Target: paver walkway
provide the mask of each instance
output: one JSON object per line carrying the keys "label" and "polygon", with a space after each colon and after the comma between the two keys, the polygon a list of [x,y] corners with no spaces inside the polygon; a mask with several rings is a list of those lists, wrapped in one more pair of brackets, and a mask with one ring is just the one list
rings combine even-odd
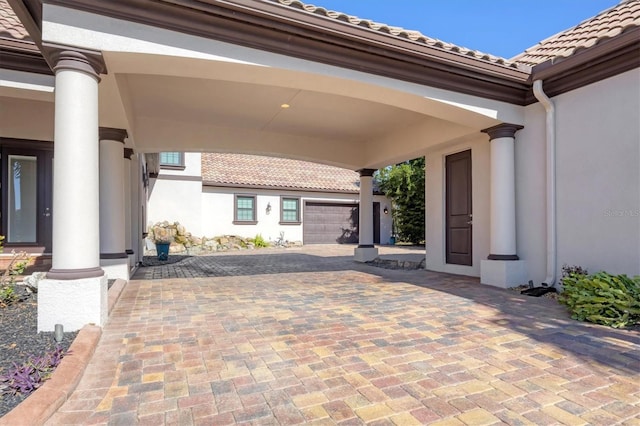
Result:
{"label": "paver walkway", "polygon": [[201,257],[168,266],[141,269],[125,290],[103,331],[102,339],[80,385],[48,424],[193,424],[210,425],[241,424],[445,424],[452,425],[509,424],[637,424],[640,413],[640,334],[573,322],[556,302],[480,285],[475,279],[421,271],[391,271],[353,263],[345,253],[315,250]]}

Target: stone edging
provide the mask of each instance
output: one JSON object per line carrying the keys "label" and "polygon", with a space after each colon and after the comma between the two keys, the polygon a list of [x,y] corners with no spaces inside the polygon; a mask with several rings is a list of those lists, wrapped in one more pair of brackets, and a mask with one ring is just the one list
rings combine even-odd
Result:
{"label": "stone edging", "polygon": [[378,267],[386,269],[400,269],[411,270],[424,269],[426,263],[424,258],[418,262],[405,260],[387,259],[382,259],[378,257],[375,259],[366,263],[372,266]]}
{"label": "stone edging", "polygon": [[[49,380],[12,410],[0,418],[0,426],[33,425],[40,425],[45,423],[64,403],[75,389],[83,375],[86,367],[94,353],[102,333],[102,328],[94,325],[85,325],[79,332],[70,347],[71,354],[63,358]],[[127,282],[119,279],[115,281],[108,293],[108,311],[111,312]]]}

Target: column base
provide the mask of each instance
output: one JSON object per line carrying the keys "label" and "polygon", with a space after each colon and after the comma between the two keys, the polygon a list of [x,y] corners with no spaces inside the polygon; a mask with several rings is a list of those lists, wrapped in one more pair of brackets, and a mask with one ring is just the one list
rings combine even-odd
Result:
{"label": "column base", "polygon": [[130,269],[129,257],[114,259],[100,259],[100,264],[101,268],[105,271],[105,275],[110,279],[122,279],[129,282],[130,277],[129,273]]}
{"label": "column base", "polygon": [[136,257],[135,252],[131,249],[127,249],[126,252],[128,256],[129,266],[129,270],[132,271],[136,266]]}
{"label": "column base", "polygon": [[509,261],[507,260],[481,260],[481,283],[502,288],[509,288],[527,283],[527,274],[526,261],[518,260]]}
{"label": "column base", "polygon": [[371,261],[378,257],[378,249],[375,247],[358,247],[354,249],[354,261],[363,263],[366,262]]}
{"label": "column base", "polygon": [[40,281],[38,287],[37,332],[43,332],[55,331],[55,324],[62,324],[65,331],[76,331],[88,324],[94,324],[101,327],[106,323],[108,316],[108,294],[107,277],[104,275],[100,277],[72,280],[63,280],[45,279]]}

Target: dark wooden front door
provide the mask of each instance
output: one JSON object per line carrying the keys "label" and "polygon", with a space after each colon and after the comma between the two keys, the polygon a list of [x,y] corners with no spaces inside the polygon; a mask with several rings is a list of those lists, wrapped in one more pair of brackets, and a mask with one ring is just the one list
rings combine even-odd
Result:
{"label": "dark wooden front door", "polygon": [[373,205],[373,224],[374,228],[373,233],[374,231],[373,239],[374,237],[374,244],[380,244],[380,203],[378,202],[374,202]]}
{"label": "dark wooden front door", "polygon": [[0,171],[1,175],[0,184],[2,188],[0,234],[5,236],[5,244],[8,249],[24,250],[37,253],[51,253],[52,231],[52,164],[53,152],[49,149],[37,149],[51,144],[43,144],[2,140],[0,144],[1,152]]}
{"label": "dark wooden front door", "polygon": [[446,195],[446,263],[472,266],[472,206],[471,149],[457,154],[446,156],[446,181],[445,185]]}

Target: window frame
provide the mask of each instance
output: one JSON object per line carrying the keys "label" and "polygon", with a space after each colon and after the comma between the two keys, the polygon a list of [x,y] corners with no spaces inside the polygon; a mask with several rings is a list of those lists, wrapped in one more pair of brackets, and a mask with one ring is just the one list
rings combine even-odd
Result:
{"label": "window frame", "polygon": [[[301,225],[301,198],[292,196],[280,196],[280,220],[279,225]],[[295,200],[297,204],[296,213],[296,221],[288,221],[284,219],[284,211],[285,213],[284,204],[284,200]],[[291,211],[290,209],[286,211]]]}
{"label": "window frame", "polygon": [[[240,225],[253,225],[257,224],[257,194],[249,194],[241,193],[239,194],[234,194],[234,217],[233,224]],[[249,198],[253,199],[252,220],[238,220],[238,198]]]}
{"label": "window frame", "polygon": [[[160,169],[179,170],[185,170],[186,166],[185,165],[185,157],[184,152],[170,151],[165,151],[158,154],[159,156],[158,160]],[[179,164],[169,163],[162,163],[162,153],[177,153],[179,158]]]}

